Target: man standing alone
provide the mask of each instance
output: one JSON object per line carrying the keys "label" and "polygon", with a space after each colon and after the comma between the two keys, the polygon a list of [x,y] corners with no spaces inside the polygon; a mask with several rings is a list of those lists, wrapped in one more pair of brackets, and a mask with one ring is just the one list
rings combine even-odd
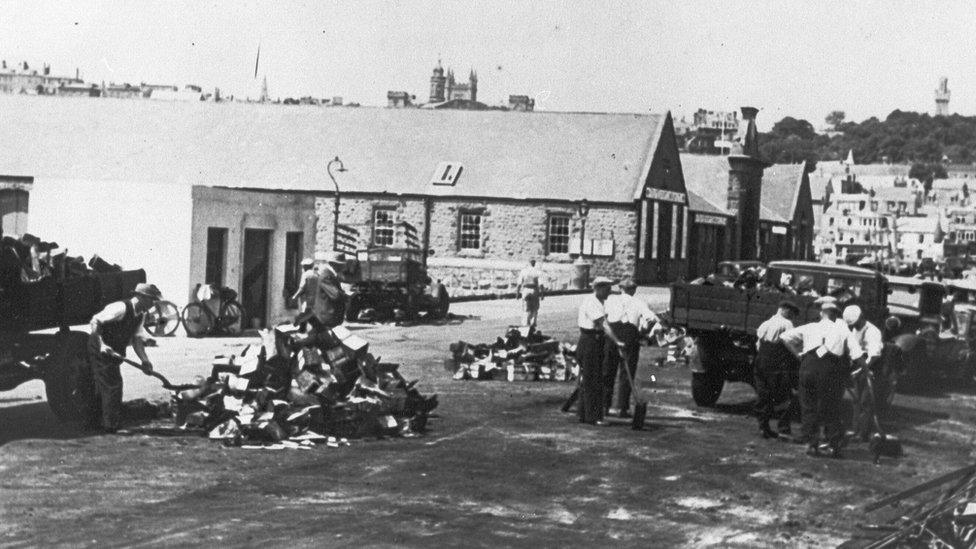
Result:
{"label": "man standing alone", "polygon": [[529,263],[529,266],[521,270],[518,276],[518,284],[516,290],[517,297],[521,299],[523,303],[523,326],[532,327],[536,326],[540,302],[543,296],[543,289],[541,281],[545,275],[541,270],[536,267],[536,260],[532,259]]}
{"label": "man standing alone", "polygon": [[327,329],[331,329],[343,323],[347,302],[347,297],[340,284],[340,279],[337,269],[341,269],[345,264],[345,255],[340,252],[327,252],[323,257],[325,264],[319,275],[314,301],[311,309],[320,326]]}

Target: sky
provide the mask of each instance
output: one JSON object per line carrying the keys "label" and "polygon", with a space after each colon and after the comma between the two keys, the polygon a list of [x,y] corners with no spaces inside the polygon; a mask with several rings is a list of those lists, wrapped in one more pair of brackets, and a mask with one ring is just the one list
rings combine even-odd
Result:
{"label": "sky", "polygon": [[[747,104],[761,109],[758,124],[764,130],[786,115],[805,119],[820,128],[828,111],[844,110],[849,121],[885,116],[894,109],[932,112],[938,78],[946,75],[952,95],[949,111],[976,115],[976,56],[972,26],[976,18],[976,3],[896,1],[823,2],[571,1],[331,1],[289,2],[137,1],[57,2],[0,0],[0,57],[10,64],[27,61],[31,68],[52,64],[52,73],[73,75],[77,67],[88,82],[195,84],[229,95],[257,97],[262,77],[267,77],[271,97],[337,96],[366,105],[385,106],[387,90],[403,90],[427,101],[431,71],[439,59],[464,79],[472,68],[479,74],[479,100],[494,106],[506,102],[509,93],[535,96],[540,111],[672,112],[678,119],[699,109],[730,110]],[[253,75],[258,46],[262,52],[257,80]]]}

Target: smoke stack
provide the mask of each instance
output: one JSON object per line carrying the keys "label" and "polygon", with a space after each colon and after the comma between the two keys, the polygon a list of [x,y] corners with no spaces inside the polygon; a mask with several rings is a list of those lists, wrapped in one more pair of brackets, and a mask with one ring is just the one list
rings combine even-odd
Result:
{"label": "smoke stack", "polygon": [[729,181],[727,197],[727,208],[735,217],[736,225],[734,233],[733,253],[737,260],[757,260],[759,219],[762,188],[762,178],[764,169],[770,165],[759,158],[758,134],[755,121],[759,110],[753,107],[741,107],[742,119],[732,152],[728,158],[729,164]]}

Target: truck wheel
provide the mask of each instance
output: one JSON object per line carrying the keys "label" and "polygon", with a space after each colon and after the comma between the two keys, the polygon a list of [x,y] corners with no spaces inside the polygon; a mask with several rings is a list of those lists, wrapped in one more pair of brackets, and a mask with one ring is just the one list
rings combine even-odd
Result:
{"label": "truck wheel", "polygon": [[719,375],[709,372],[692,372],[692,394],[694,402],[699,406],[706,407],[714,406],[721,394],[724,384],[724,379]]}
{"label": "truck wheel", "polygon": [[96,399],[93,387],[76,391],[83,382],[91,383],[91,379],[81,375],[84,369],[88,369],[87,334],[76,332],[70,332],[60,337],[56,347],[46,362],[46,369],[44,381],[47,400],[50,408],[60,421],[87,424],[97,407],[79,400],[83,394],[87,398]]}

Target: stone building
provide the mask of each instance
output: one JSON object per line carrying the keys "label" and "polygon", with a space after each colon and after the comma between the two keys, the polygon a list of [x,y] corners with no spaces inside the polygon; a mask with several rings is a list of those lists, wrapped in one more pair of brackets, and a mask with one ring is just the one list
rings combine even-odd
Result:
{"label": "stone building", "polygon": [[0,172],[35,177],[31,200],[31,227],[41,236],[70,247],[72,255],[98,254],[125,267],[143,268],[169,299],[183,305],[200,282],[222,283],[238,291],[254,326],[291,318],[295,312],[285,298],[301,257],[332,247],[334,189],[327,167],[337,155],[348,171],[334,174],[341,192],[340,230],[353,253],[376,246],[413,247],[424,251],[430,271],[448,284],[453,294],[511,292],[515,275],[531,257],[539,260],[551,288],[568,287],[580,258],[590,265],[590,275],[634,276],[643,283],[666,283],[686,275],[690,244],[688,204],[670,115],[537,113],[523,117],[504,112],[374,108],[298,110],[275,106],[260,108],[244,103],[122,101],[2,95]]}
{"label": "stone building", "polygon": [[43,65],[41,71],[31,69],[29,64],[25,61],[15,66],[9,66],[4,59],[0,64],[0,93],[17,94],[54,94],[63,86],[79,86],[83,84],[77,71],[75,77],[52,75],[50,65]]}

